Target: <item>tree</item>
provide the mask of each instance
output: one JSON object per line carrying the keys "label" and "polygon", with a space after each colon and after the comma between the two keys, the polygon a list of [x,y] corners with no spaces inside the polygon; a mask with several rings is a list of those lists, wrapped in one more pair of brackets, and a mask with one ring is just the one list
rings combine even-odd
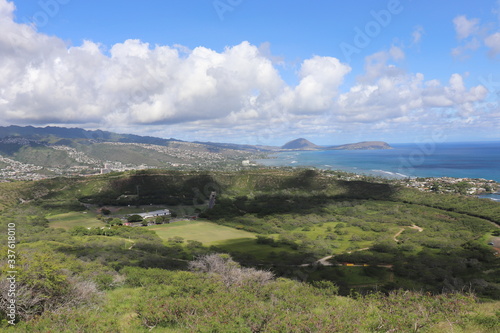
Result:
{"label": "tree", "polygon": [[275,245],[275,241],[274,238],[261,235],[257,235],[256,240],[257,244]]}
{"label": "tree", "polygon": [[173,237],[168,239],[169,244],[170,243],[177,244],[182,244],[184,242],[184,238],[183,238],[179,236],[175,236]]}
{"label": "tree", "polygon": [[168,223],[170,222],[170,218],[168,216],[162,215],[161,216],[157,216],[155,219],[155,223],[158,224]]}
{"label": "tree", "polygon": [[75,226],[70,230],[70,234],[74,236],[80,236],[87,235],[90,233],[88,229],[82,226]]}
{"label": "tree", "polygon": [[143,219],[140,215],[134,214],[135,215],[131,215],[127,217],[127,221],[130,222],[139,222],[143,221]]}
{"label": "tree", "polygon": [[116,225],[122,225],[122,220],[119,218],[116,218],[112,219],[109,223],[111,226]]}
{"label": "tree", "polygon": [[203,246],[203,244],[201,242],[193,240],[187,240],[187,246],[189,249],[193,249],[202,248]]}

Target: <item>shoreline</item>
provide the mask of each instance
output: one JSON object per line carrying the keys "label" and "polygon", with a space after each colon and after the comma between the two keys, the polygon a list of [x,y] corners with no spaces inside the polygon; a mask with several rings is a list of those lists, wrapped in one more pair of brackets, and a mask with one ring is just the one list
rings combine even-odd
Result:
{"label": "shoreline", "polygon": [[366,150],[337,150],[333,151],[323,150],[301,150],[269,152],[262,157],[253,161],[267,167],[312,167],[325,170],[335,170],[392,179],[439,178],[446,177],[490,180],[500,183],[500,170],[494,166],[500,165],[500,160],[496,153],[500,148],[500,143],[492,148],[489,142],[485,148],[481,145],[472,148],[468,145],[457,148],[456,144],[441,145],[427,151],[421,151],[418,144],[401,146],[395,145],[394,149]]}

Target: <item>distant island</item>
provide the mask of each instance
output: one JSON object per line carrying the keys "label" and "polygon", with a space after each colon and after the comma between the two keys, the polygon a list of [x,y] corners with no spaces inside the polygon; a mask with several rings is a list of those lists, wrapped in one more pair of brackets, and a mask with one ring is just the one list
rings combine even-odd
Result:
{"label": "distant island", "polygon": [[365,142],[354,143],[336,146],[330,147],[327,149],[336,150],[368,150],[389,149],[393,149],[388,143],[381,141],[363,141]]}
{"label": "distant island", "polygon": [[388,143],[381,141],[366,141],[357,143],[353,143],[335,146],[319,146],[313,143],[308,140],[303,138],[299,138],[288,142],[285,145],[281,146],[281,149],[290,150],[368,150],[389,149],[393,149]]}
{"label": "distant island", "polygon": [[316,150],[325,148],[314,144],[306,139],[302,138],[300,138],[287,142],[285,145],[281,146],[281,149],[298,150]]}

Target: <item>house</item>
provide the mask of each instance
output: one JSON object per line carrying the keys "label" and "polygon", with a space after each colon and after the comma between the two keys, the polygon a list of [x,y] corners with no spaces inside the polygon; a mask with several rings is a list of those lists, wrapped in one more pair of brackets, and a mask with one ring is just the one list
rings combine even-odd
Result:
{"label": "house", "polygon": [[140,216],[144,219],[160,216],[168,216],[171,214],[169,210],[170,209],[161,209],[163,210],[159,210],[148,212],[141,213],[135,214]]}

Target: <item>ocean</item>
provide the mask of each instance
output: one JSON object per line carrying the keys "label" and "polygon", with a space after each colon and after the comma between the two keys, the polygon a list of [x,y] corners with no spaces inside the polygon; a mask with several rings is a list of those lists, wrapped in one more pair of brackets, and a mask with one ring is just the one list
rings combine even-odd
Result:
{"label": "ocean", "polygon": [[483,178],[500,182],[500,142],[468,142],[464,143],[432,143],[410,144],[390,144],[395,149],[381,150],[336,150],[314,151],[295,151],[272,154],[269,159],[256,160],[257,163],[268,166],[289,166],[314,167],[322,169],[339,170],[362,174],[395,178],[422,177]]}

